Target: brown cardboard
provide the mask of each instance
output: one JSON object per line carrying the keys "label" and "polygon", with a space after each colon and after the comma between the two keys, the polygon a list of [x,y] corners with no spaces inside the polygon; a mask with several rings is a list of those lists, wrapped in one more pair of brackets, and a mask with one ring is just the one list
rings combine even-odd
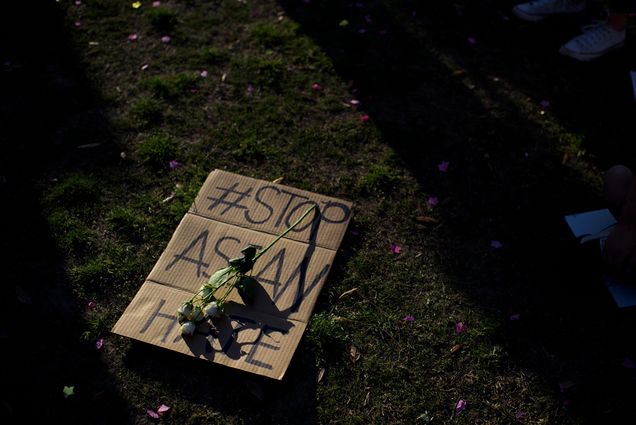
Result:
{"label": "brown cardboard", "polygon": [[[183,218],[164,251],[139,291],[113,329],[114,333],[213,362],[276,379],[282,379],[307,324],[343,237],[351,215],[351,203],[300,190],[217,170],[209,175],[190,210]],[[240,256],[240,249],[247,245],[266,246],[312,205],[318,205],[321,215],[310,214],[298,227],[299,231],[290,233],[259,258],[250,274],[259,282],[254,304],[246,306],[237,294],[230,296],[225,317],[216,323],[216,330],[200,324],[194,337],[181,337],[176,314],[178,306],[193,295],[213,272],[228,265],[228,259]]]}

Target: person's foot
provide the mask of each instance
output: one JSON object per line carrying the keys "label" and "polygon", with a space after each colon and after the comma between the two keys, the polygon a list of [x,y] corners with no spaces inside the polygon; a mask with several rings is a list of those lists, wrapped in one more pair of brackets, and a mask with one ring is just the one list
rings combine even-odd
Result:
{"label": "person's foot", "polygon": [[582,28],[584,33],[572,39],[561,47],[559,51],[562,54],[580,61],[589,61],[599,57],[610,51],[621,47],[624,43],[626,35],[625,29],[619,30],[613,28],[606,23],[600,23]]}
{"label": "person's foot", "polygon": [[522,20],[534,22],[542,20],[547,17],[560,14],[569,14],[582,12],[586,6],[585,1],[557,0],[537,0],[515,5],[512,10],[514,14]]}

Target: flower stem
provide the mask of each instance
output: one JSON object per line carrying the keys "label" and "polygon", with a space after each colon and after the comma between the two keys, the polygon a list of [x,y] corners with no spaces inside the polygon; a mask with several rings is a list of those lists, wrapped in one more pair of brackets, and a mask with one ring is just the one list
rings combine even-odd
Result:
{"label": "flower stem", "polygon": [[286,235],[292,230],[299,224],[303,221],[306,216],[315,209],[318,207],[315,204],[311,207],[298,219],[289,227],[285,231],[279,235],[268,245],[257,253],[253,260],[254,262],[277,242]]}

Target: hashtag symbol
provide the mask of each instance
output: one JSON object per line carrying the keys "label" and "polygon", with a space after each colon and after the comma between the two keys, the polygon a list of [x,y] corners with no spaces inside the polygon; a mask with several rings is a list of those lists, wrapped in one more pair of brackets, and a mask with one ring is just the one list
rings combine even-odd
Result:
{"label": "hashtag symbol", "polygon": [[[219,187],[215,187],[223,192],[220,197],[216,198],[210,196],[206,198],[212,201],[212,202],[208,208],[209,212],[214,209],[221,205],[225,205],[226,207],[221,213],[220,215],[223,215],[233,208],[244,209],[248,208],[240,203],[246,198],[250,196],[252,188],[249,188],[247,191],[243,192],[236,190],[239,184],[238,181],[228,188]],[[227,200],[229,195],[235,195],[234,201]]]}

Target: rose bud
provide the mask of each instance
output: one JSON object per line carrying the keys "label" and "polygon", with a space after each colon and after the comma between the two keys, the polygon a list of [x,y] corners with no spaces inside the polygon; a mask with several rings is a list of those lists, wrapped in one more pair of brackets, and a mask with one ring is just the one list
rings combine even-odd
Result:
{"label": "rose bud", "polygon": [[198,307],[194,307],[190,316],[190,320],[194,322],[199,322],[203,320],[203,311]]}
{"label": "rose bud", "polygon": [[199,290],[199,293],[202,298],[205,299],[209,298],[212,294],[214,289],[206,285],[202,285]]}
{"label": "rose bud", "polygon": [[218,308],[218,306],[216,302],[212,302],[208,304],[207,304],[204,309],[204,313],[206,317],[211,318],[217,317],[219,313]]}
{"label": "rose bud", "polygon": [[181,325],[180,330],[181,330],[181,334],[187,336],[192,336],[194,333],[196,329],[196,325],[194,322],[188,321]]}

